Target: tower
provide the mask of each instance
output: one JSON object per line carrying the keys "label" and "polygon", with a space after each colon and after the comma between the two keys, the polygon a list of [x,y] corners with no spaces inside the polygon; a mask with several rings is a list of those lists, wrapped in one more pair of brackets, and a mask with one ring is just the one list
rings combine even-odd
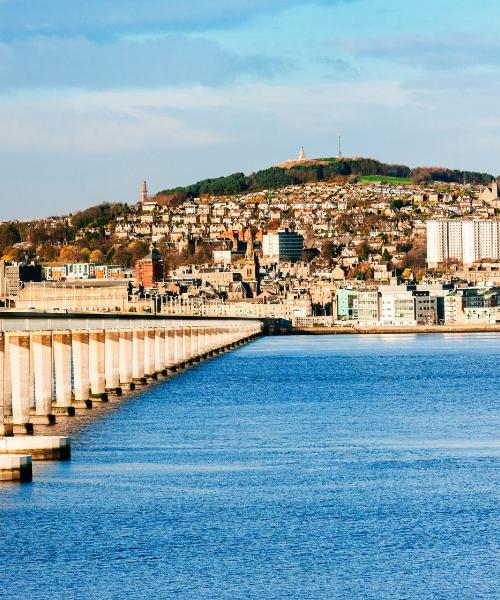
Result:
{"label": "tower", "polygon": [[305,154],[304,147],[302,146],[299,154],[298,161],[302,161],[306,160],[306,156]]}
{"label": "tower", "polygon": [[247,243],[245,257],[243,265],[243,280],[249,284],[253,295],[255,296],[260,293],[260,275],[259,277],[260,266],[258,258],[254,248],[254,243],[253,234],[251,228],[248,228],[245,234],[245,238]]}
{"label": "tower", "polygon": [[338,158],[342,158],[342,154],[341,139],[341,134],[338,134]]}
{"label": "tower", "polygon": [[141,192],[140,196],[141,196],[140,202],[143,203],[148,199],[148,192],[147,187],[147,183],[144,179],[141,184]]}

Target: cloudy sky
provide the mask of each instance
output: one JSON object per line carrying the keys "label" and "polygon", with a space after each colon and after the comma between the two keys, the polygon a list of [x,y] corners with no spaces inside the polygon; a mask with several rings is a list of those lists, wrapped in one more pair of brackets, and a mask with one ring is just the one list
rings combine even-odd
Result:
{"label": "cloudy sky", "polygon": [[136,202],[140,180],[147,178],[151,192],[237,171],[249,172],[294,157],[302,144],[310,157],[336,154],[337,132],[343,135],[345,153],[414,165],[440,165],[500,173],[500,39],[498,32],[500,5],[496,0],[175,0],[0,0],[0,162],[1,190],[0,219],[67,213],[104,201]]}

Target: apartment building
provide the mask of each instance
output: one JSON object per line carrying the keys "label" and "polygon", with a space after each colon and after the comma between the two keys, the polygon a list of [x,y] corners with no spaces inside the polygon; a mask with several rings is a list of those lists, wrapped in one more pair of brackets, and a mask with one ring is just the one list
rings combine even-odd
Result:
{"label": "apartment building", "polygon": [[427,234],[427,262],[429,267],[433,268],[450,260],[456,260],[466,266],[480,260],[485,259],[500,260],[500,220],[493,219],[491,220],[432,220],[426,222]]}

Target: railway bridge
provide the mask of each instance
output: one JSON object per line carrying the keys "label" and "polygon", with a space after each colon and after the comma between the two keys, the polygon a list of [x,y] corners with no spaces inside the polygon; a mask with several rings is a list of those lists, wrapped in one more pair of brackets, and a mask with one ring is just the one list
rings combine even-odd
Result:
{"label": "railway bridge", "polygon": [[31,480],[31,460],[46,459],[68,459],[70,455],[70,437],[50,435],[54,425],[68,423],[82,412],[91,411],[97,404],[108,402],[111,396],[121,396],[182,369],[248,342],[262,334],[264,325],[260,320],[240,318],[213,318],[100,314],[45,314],[4,312],[0,319],[0,480]]}

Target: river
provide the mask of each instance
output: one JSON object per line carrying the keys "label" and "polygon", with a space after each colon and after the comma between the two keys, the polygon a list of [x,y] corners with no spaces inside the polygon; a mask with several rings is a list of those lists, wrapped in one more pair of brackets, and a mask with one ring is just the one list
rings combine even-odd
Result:
{"label": "river", "polygon": [[0,598],[31,599],[127,599],[131,598],[220,599],[477,599],[499,597],[499,460],[500,334],[432,335],[368,335],[268,337],[202,364],[146,390],[73,437],[73,459],[66,463],[35,463],[33,484],[0,484]]}

